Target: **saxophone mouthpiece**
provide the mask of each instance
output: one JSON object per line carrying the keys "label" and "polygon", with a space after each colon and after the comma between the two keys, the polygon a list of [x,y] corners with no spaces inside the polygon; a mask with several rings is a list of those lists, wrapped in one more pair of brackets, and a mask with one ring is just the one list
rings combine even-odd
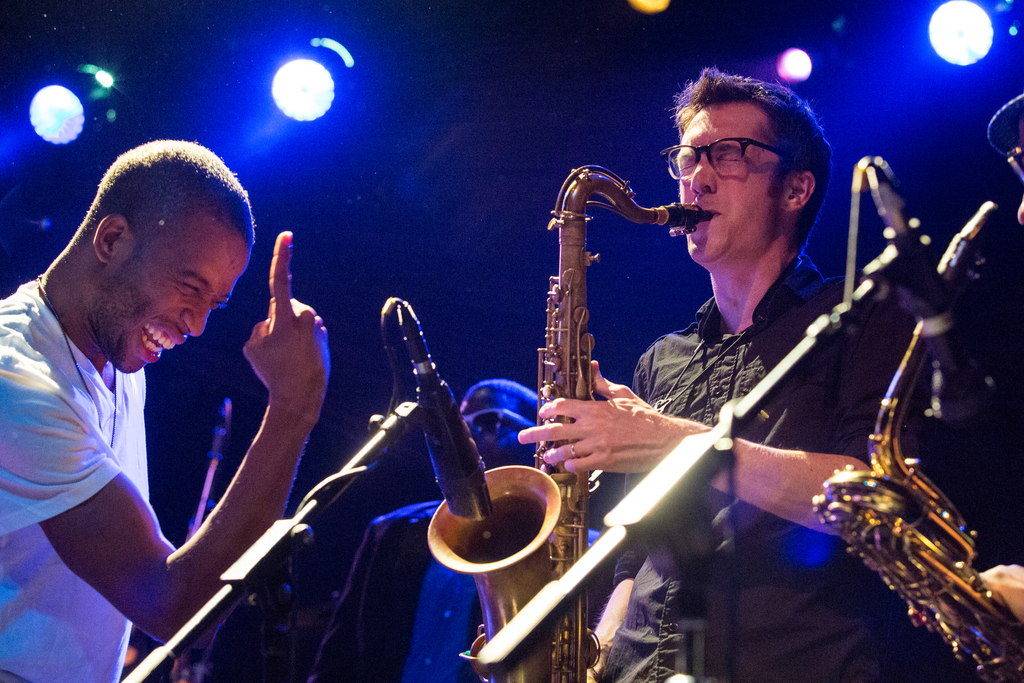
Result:
{"label": "saxophone mouthpiece", "polygon": [[694,204],[673,203],[662,207],[658,207],[659,219],[664,215],[664,220],[659,220],[657,224],[670,226],[670,236],[676,237],[691,233],[695,230],[698,224],[711,219],[713,215]]}

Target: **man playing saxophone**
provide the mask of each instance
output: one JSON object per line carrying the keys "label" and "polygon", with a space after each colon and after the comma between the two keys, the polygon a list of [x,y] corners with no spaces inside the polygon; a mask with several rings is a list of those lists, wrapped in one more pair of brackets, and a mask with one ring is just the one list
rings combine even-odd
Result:
{"label": "man playing saxophone", "polygon": [[[730,496],[726,476],[716,477],[703,502],[716,542],[727,518],[734,539],[696,561],[667,561],[641,548],[626,553],[619,561],[614,592],[596,630],[603,652],[594,673],[602,682],[664,681],[675,672],[688,673],[676,660],[685,649],[686,620],[697,615],[707,620],[704,674],[739,681],[874,681],[880,679],[879,652],[871,618],[879,613],[880,583],[816,517],[810,501],[833,472],[848,466],[863,468],[880,402],[911,336],[913,321],[886,300],[867,305],[853,334],[841,335],[795,369],[770,397],[758,419],[735,438],[735,497]],[[632,390],[604,379],[593,363],[595,392],[606,401],[554,400],[541,408],[540,418],[571,418],[522,431],[521,442],[565,442],[545,455],[549,463],[564,462],[568,471],[602,470],[630,473],[633,482],[654,467],[686,436],[709,430],[726,401],[744,395],[800,341],[808,325],[842,300],[842,281],[825,281],[802,251],[823,200],[830,173],[831,150],[808,104],[783,87],[707,69],[677,97],[676,119],[681,143],[662,152],[684,203],[695,204],[712,215],[687,236],[689,255],[710,273],[713,295],[688,328],[658,339],[637,363]],[[731,599],[735,599],[735,619],[729,618]]]}

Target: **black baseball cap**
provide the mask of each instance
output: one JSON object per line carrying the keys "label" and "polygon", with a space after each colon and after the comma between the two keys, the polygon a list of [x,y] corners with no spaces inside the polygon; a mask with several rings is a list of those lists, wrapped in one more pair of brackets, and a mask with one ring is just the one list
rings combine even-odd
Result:
{"label": "black baseball cap", "polygon": [[1009,101],[998,110],[991,120],[988,126],[988,139],[993,148],[1002,155],[1005,156],[1020,144],[1020,132],[1019,121],[1024,112],[1024,93]]}
{"label": "black baseball cap", "polygon": [[537,394],[532,390],[514,381],[505,379],[488,379],[480,382],[471,387],[464,396],[460,407],[460,411],[467,423],[472,423],[480,415],[493,413],[505,418],[523,428],[536,425]]}

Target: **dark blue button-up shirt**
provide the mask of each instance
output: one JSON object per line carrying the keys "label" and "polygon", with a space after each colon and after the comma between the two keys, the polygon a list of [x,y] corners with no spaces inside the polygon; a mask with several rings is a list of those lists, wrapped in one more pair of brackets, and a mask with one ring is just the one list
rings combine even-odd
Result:
{"label": "dark blue button-up shirt", "polygon": [[[675,672],[694,673],[680,659],[690,617],[706,619],[705,675],[724,677],[733,663],[734,682],[778,682],[875,681],[878,677],[879,642],[873,624],[891,604],[879,578],[846,552],[842,540],[790,522],[709,488],[698,505],[700,522],[670,521],[661,529],[678,550],[696,525],[706,525],[714,548],[723,540],[718,534],[726,509],[735,539],[704,556],[665,556],[661,542],[626,554],[620,561],[615,580],[636,577],[626,616],[615,638],[603,680],[616,683],[662,682]],[[825,281],[807,258],[800,256],[782,274],[756,306],[752,326],[737,334],[724,334],[715,300],[707,302],[688,329],[660,338],[639,360],[634,379],[635,392],[659,411],[713,425],[726,401],[745,395],[798,344],[810,323],[842,301],[842,281]],[[815,349],[770,395],[756,419],[738,431],[735,436],[776,448],[849,455],[867,462],[869,442],[884,394],[910,341],[914,322],[891,301],[867,303],[856,323]],[[730,599],[735,599],[735,637],[731,654],[727,645]],[[916,442],[907,436],[903,449],[913,452]]]}

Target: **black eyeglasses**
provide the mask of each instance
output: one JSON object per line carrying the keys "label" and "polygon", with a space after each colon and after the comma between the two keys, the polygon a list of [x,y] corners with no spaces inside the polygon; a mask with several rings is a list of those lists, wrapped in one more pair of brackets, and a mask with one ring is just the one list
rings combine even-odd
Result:
{"label": "black eyeglasses", "polygon": [[1019,146],[1007,152],[1007,160],[1010,165],[1020,180],[1024,183],[1024,148]]}
{"label": "black eyeglasses", "polygon": [[474,433],[493,432],[519,431],[525,428],[535,426],[535,423],[520,415],[509,410],[498,408],[490,408],[462,416]]}
{"label": "black eyeglasses", "polygon": [[782,158],[787,157],[782,150],[748,138],[724,138],[703,146],[678,145],[662,150],[661,154],[667,163],[670,175],[677,181],[688,174],[699,162],[702,154],[706,154],[709,164],[718,172],[729,172],[737,169],[736,165],[743,163],[746,149],[750,146],[758,147],[777,154]]}

